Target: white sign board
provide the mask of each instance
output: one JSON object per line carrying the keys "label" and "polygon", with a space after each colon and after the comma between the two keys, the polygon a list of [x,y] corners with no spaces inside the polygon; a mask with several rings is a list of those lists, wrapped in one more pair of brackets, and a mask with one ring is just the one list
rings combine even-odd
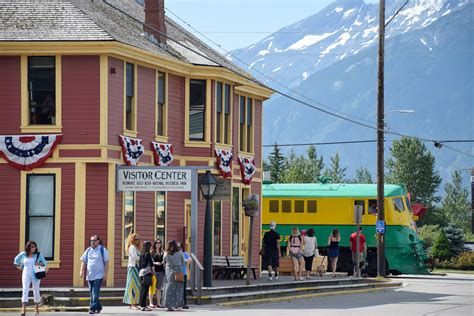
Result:
{"label": "white sign board", "polygon": [[134,167],[121,167],[117,168],[117,191],[191,191],[191,178],[192,170],[188,169],[155,167]]}

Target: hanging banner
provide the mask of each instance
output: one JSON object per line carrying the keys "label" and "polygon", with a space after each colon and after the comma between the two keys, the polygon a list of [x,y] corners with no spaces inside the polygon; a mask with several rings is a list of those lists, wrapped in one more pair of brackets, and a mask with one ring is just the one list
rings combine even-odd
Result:
{"label": "hanging banner", "polygon": [[138,164],[140,158],[144,152],[144,147],[142,144],[142,140],[123,136],[119,134],[120,141],[122,148],[123,157],[127,165],[131,165],[134,166]]}
{"label": "hanging banner", "polygon": [[255,174],[256,170],[255,163],[253,158],[249,158],[241,157],[239,156],[238,158],[240,166],[243,184],[250,184],[253,176]]}
{"label": "hanging banner", "polygon": [[41,167],[52,154],[56,146],[62,139],[62,135],[14,135],[12,136],[0,136],[0,157],[4,158],[11,166],[19,170],[29,171],[35,168]]}
{"label": "hanging banner", "polygon": [[124,191],[178,191],[191,191],[192,169],[167,167],[161,169],[160,167],[118,166],[117,171],[116,180],[117,192]]}
{"label": "hanging banner", "polygon": [[222,177],[226,178],[228,177],[232,177],[232,160],[233,156],[231,151],[216,149],[215,150],[216,160],[216,165]]}
{"label": "hanging banner", "polygon": [[151,146],[152,148],[155,164],[159,166],[169,166],[173,160],[173,148],[172,144],[168,144],[155,142],[152,142]]}

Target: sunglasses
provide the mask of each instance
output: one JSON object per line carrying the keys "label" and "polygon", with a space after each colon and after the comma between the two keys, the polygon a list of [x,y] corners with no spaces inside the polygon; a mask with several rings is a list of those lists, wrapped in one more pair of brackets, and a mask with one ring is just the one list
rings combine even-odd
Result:
{"label": "sunglasses", "polygon": [[99,240],[96,239],[91,239],[90,242],[95,242]]}

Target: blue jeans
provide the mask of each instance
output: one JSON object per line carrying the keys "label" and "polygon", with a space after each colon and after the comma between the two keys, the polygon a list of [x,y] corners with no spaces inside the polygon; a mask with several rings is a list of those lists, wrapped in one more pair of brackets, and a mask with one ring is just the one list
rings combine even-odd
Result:
{"label": "blue jeans", "polygon": [[101,288],[102,279],[95,279],[97,280],[92,280],[88,281],[89,285],[90,293],[90,310],[98,311],[102,310],[102,307],[99,300],[100,286]]}

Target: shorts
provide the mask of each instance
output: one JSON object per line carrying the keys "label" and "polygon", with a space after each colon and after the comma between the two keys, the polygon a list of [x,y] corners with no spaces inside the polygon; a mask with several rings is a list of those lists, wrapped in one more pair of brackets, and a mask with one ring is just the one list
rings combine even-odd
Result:
{"label": "shorts", "polygon": [[292,253],[290,250],[289,254],[290,258],[295,258],[299,260],[299,259],[303,257],[303,253],[300,251],[295,254],[296,253]]}
{"label": "shorts", "polygon": [[272,253],[266,254],[265,259],[267,263],[267,266],[271,266],[274,269],[279,267],[279,259],[278,252],[274,252],[276,253]]}

